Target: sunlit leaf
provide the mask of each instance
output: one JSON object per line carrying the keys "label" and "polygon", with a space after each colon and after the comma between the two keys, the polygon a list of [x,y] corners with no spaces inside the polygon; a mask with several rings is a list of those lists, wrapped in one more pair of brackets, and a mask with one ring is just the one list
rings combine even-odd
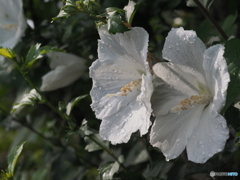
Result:
{"label": "sunlit leaf", "polygon": [[12,109],[12,112],[16,112],[17,109],[23,106],[30,105],[32,106],[36,104],[37,103],[41,102],[42,98],[41,97],[36,91],[37,90],[33,89],[28,93],[24,94],[22,98],[19,103],[15,103]]}
{"label": "sunlit leaf", "polygon": [[89,95],[83,95],[81,96],[80,96],[76,98],[75,98],[70,102],[67,104],[66,109],[66,114],[69,115],[70,115],[71,111],[74,107],[76,105],[81,101],[79,100],[81,100]]}
{"label": "sunlit leaf", "polygon": [[[110,163],[110,162],[101,166],[100,166],[98,170],[99,170],[100,179],[103,180],[111,180],[113,179],[113,175],[117,172],[118,172],[120,166],[118,162],[117,161],[113,163]],[[120,156],[118,159],[118,160],[121,164],[123,161],[123,156]]]}
{"label": "sunlit leaf", "polygon": [[[103,148],[89,138],[87,135],[86,137],[84,137],[85,142],[88,144],[85,148],[85,150],[89,151],[87,152],[92,152],[97,150],[101,150]],[[93,138],[98,142],[106,147],[110,146],[109,145],[109,142],[103,140],[99,135],[100,134],[91,134],[93,135],[89,135]]]}
{"label": "sunlit leaf", "polygon": [[14,172],[14,171],[18,158],[19,157],[21,152],[22,152],[23,146],[25,143],[26,142],[22,142],[20,145],[12,149],[8,157],[8,169],[7,167],[8,172],[12,175],[13,178]]}
{"label": "sunlit leaf", "polygon": [[29,68],[37,61],[35,60],[37,60],[43,57],[43,55],[49,52],[64,52],[64,50],[49,46],[45,46],[41,47],[40,48],[41,44],[35,44],[37,45],[33,45],[28,52],[27,56],[26,57],[25,63],[28,69]]}
{"label": "sunlit leaf", "polygon": [[0,46],[0,55],[6,58],[13,59],[15,56],[16,58],[16,55],[13,50],[12,50],[9,48],[4,48]]}

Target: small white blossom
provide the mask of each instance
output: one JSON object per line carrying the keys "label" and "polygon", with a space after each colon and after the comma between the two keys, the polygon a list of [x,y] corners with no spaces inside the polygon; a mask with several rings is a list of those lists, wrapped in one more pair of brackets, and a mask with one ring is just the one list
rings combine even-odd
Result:
{"label": "small white blossom", "polygon": [[79,78],[80,78],[86,69],[86,68],[85,64],[86,60],[82,58],[75,55],[63,52],[51,52],[46,55],[51,59],[50,66],[52,70],[42,77],[42,84],[40,88],[41,91],[50,91],[58,89],[67,86],[72,83]]}
{"label": "small white blossom", "polygon": [[110,35],[107,30],[103,25],[99,31],[100,39],[98,43],[98,59],[94,62],[90,68],[90,76],[93,80],[93,86],[90,94],[92,98],[92,108],[95,112],[97,118],[102,119],[102,122],[100,128],[100,134],[102,138],[109,141],[113,144],[127,142],[130,138],[131,134],[139,130],[141,135],[146,134],[151,123],[150,120],[150,116],[152,111],[150,101],[153,89],[152,81],[152,77],[147,59],[148,38],[148,34],[144,29],[137,27],[134,28],[130,31],[123,33],[118,33],[115,35]]}
{"label": "small white blossom", "polygon": [[156,118],[151,131],[150,138],[151,145],[159,147],[167,159],[173,159],[180,155],[186,147],[188,159],[194,162],[201,163],[205,162],[216,153],[223,150],[229,132],[226,124],[226,120],[219,114],[225,103],[227,86],[230,80],[227,65],[223,56],[224,48],[222,45],[216,45],[207,49],[203,43],[196,35],[195,31],[185,31],[183,28],[171,29],[166,40],[163,51],[163,58],[171,62],[161,63],[154,65],[153,70],[157,77],[155,82],[156,88],[152,98],[153,112]]}

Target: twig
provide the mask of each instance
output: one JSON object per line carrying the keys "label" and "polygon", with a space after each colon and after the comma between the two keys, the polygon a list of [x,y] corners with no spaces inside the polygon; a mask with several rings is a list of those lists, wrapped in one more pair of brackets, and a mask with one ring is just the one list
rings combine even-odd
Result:
{"label": "twig", "polygon": [[212,24],[220,34],[225,41],[229,40],[228,39],[228,37],[223,30],[211,15],[201,3],[197,0],[193,0],[196,4],[200,10]]}

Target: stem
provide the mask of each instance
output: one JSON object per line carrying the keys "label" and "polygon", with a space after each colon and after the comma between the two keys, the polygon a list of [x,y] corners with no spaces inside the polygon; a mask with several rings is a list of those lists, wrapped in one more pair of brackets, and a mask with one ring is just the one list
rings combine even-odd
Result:
{"label": "stem", "polygon": [[67,114],[63,114],[60,110],[51,104],[42,93],[37,86],[36,87],[27,75],[21,68],[20,64],[18,63],[17,59],[15,59],[16,65],[19,71],[27,82],[28,82],[29,85],[36,90],[36,91],[41,97],[46,105],[50,107],[52,110],[53,111],[58,114],[61,118],[66,119],[70,127],[70,129],[75,129],[76,126],[75,125],[72,121],[73,119],[69,116]]}
{"label": "stem", "polygon": [[122,167],[125,172],[127,172],[127,168],[120,162],[119,161],[117,157],[116,157],[112,151],[105,146],[98,142],[93,136],[89,135],[87,137],[97,144],[99,146],[109,154],[112,158],[116,160],[121,167]]}
{"label": "stem", "polygon": [[43,139],[50,142],[53,146],[54,145],[49,138],[46,137],[42,134],[37,131],[27,123],[25,122],[20,121],[13,117],[12,116],[12,120],[19,123],[23,126],[27,128],[31,131],[36,134]]}
{"label": "stem", "polygon": [[206,9],[199,1],[200,0],[193,0],[196,4],[200,10],[212,24],[220,34],[225,41],[229,40],[228,39],[228,37],[223,30],[211,15]]}

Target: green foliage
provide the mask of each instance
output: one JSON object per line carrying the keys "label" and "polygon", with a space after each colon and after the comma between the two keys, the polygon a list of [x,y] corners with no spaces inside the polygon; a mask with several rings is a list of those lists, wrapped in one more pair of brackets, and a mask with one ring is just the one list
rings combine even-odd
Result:
{"label": "green foliage", "polygon": [[101,180],[114,180],[113,175],[114,177],[114,174],[118,172],[120,166],[119,163],[120,162],[124,161],[123,160],[121,155],[118,159],[119,162],[116,161],[114,162],[109,162],[105,164],[100,166],[98,170],[99,171],[99,175]]}
{"label": "green foliage", "polygon": [[17,56],[16,55],[14,52],[15,51],[13,51],[9,48],[4,48],[0,46],[0,55],[6,58],[13,59]]}
{"label": "green foliage", "polygon": [[49,52],[63,52],[65,51],[54,47],[48,46],[39,47],[42,45],[40,44],[35,44],[37,45],[33,45],[28,52],[26,58],[25,62],[27,70],[28,69],[30,69],[37,60],[43,57],[43,55]]}
{"label": "green foliage", "polygon": [[227,98],[225,106],[222,111],[224,113],[233,102],[240,94],[240,50],[239,52],[240,44],[240,39],[234,38],[236,39],[232,39],[225,44],[225,51],[224,56],[226,59],[228,65],[228,69],[230,76],[230,80],[227,92]]}
{"label": "green foliage", "polygon": [[40,95],[37,93],[35,89],[33,89],[28,93],[24,94],[22,99],[21,99],[19,103],[15,103],[12,109],[12,112],[16,112],[20,107],[28,105],[33,106],[36,104],[40,103],[42,99]]}
{"label": "green foliage", "polygon": [[67,104],[66,109],[66,114],[69,115],[70,115],[71,111],[74,107],[76,105],[84,98],[88,96],[89,95],[83,95],[75,98]]}
{"label": "green foliage", "polygon": [[20,145],[12,149],[9,155],[8,156],[8,166],[7,170],[3,171],[2,170],[1,179],[4,180],[9,180],[13,179],[14,175],[14,170],[18,159],[22,151],[23,147],[23,146],[25,143],[26,142],[22,142]]}
{"label": "green foliage", "polygon": [[124,10],[117,8],[110,7],[106,9],[107,17],[108,30],[110,34],[122,33],[130,30],[128,26],[127,25],[126,15]]}

